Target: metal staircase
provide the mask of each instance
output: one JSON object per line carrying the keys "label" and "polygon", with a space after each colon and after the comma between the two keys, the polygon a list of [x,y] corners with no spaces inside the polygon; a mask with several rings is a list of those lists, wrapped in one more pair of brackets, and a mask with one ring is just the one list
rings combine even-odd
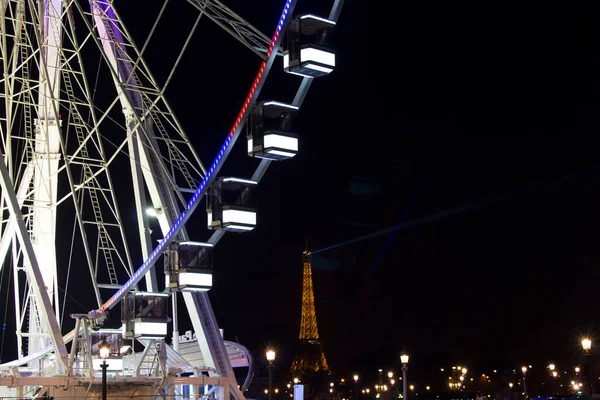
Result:
{"label": "metal staircase", "polygon": [[[86,221],[86,223],[92,223],[97,225],[98,229],[98,240],[100,244],[98,249],[102,251],[108,272],[110,285],[119,285],[113,256],[113,252],[117,253],[117,249],[112,245],[107,231],[98,197],[98,191],[104,190],[100,186],[89,163],[84,163],[83,168],[83,182],[87,182],[85,186],[89,193],[94,217],[94,222]],[[85,139],[88,129],[84,122],[78,109],[75,105],[76,99],[69,72],[63,68],[62,79],[69,103],[69,111],[70,121],[69,126],[74,128],[80,149],[80,154],[83,159],[90,159]],[[63,62],[66,62],[63,55]]]}
{"label": "metal staircase", "polygon": [[151,340],[146,347],[138,364],[136,371],[136,376],[143,376],[152,377],[159,376],[162,372],[162,376],[167,376],[166,367],[167,352],[164,348],[166,345],[164,340]]}

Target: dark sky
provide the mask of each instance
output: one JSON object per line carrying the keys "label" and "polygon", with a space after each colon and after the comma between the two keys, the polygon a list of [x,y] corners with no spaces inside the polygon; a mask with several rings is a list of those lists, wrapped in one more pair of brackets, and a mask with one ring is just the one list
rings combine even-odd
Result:
{"label": "dark sky", "polygon": [[[597,303],[593,285],[599,276],[598,232],[600,195],[599,166],[595,136],[599,130],[598,30],[593,11],[561,3],[511,4],[399,1],[391,5],[355,0],[346,1],[333,39],[338,52],[336,71],[329,77],[315,81],[294,125],[301,136],[299,154],[294,159],[272,165],[259,187],[259,226],[249,234],[227,234],[215,250],[215,283],[210,297],[227,340],[238,340],[260,357],[268,342],[278,346],[281,370],[288,370],[299,329],[302,269],[301,254],[306,239],[314,251],[386,228],[426,217],[426,221],[398,231],[323,252],[313,274],[318,322],[325,353],[334,371],[343,374],[358,370],[375,373],[377,368],[397,365],[399,352],[405,345],[412,355],[412,370],[418,376],[458,362],[482,369],[566,361],[577,351],[579,336],[597,330]],[[259,59],[205,19],[166,94],[205,164],[210,164],[231,125],[259,65]],[[169,64],[160,60],[173,58],[195,18],[191,6],[171,6],[146,55],[160,83],[168,76]],[[238,1],[224,2],[270,36],[281,10],[282,1]],[[290,102],[300,79],[283,73],[278,60],[260,98]],[[139,7],[117,2],[126,23],[140,45],[159,7]],[[245,156],[245,143],[238,142],[222,173],[249,178],[259,162]],[[200,207],[188,227],[193,240],[206,240],[205,215]],[[299,11],[325,14],[330,1],[300,0]],[[380,196],[350,194],[351,183],[361,181],[379,189]],[[446,215],[443,211],[462,206],[461,212]]]}
{"label": "dark sky", "polygon": [[[598,131],[597,32],[589,10],[559,8],[549,4],[527,6],[406,2],[394,2],[394,7],[347,0],[335,34],[339,65],[332,76],[314,83],[296,122],[302,149],[295,159],[273,165],[260,185],[259,227],[250,234],[226,236],[216,251],[215,289],[211,292],[217,314],[228,339],[236,337],[260,356],[269,341],[280,349],[281,369],[287,369],[293,356],[292,345],[299,329],[301,285],[301,251],[307,236],[310,249],[319,249],[402,222],[433,216],[455,207],[466,206],[463,212],[418,225],[391,235],[385,235],[319,254],[328,257],[330,269],[314,269],[314,281],[319,328],[328,360],[335,372],[368,371],[397,363],[397,355],[404,344],[413,353],[413,371],[423,373],[457,362],[484,369],[568,359],[577,348],[580,334],[594,330],[596,303],[591,284],[597,277],[598,254],[595,239],[598,220],[598,159],[593,135]],[[190,94],[181,110],[214,104],[218,113],[199,112],[199,125],[205,127],[196,142],[207,159],[223,139],[217,129],[227,130],[255,70],[232,50],[236,45],[227,39],[226,53],[217,60],[222,91]],[[276,66],[262,95],[289,101],[299,80],[283,74]],[[257,163],[246,158],[239,144],[225,168],[248,177]],[[349,181],[367,181],[381,188],[381,197],[349,195]],[[260,21],[269,8],[271,22],[277,17],[278,5],[268,7],[240,11],[247,19]],[[197,64],[188,60],[184,69],[191,80]],[[326,2],[302,1],[304,11]],[[200,65],[207,63],[205,53],[198,55]],[[208,234],[198,229],[199,239]]]}

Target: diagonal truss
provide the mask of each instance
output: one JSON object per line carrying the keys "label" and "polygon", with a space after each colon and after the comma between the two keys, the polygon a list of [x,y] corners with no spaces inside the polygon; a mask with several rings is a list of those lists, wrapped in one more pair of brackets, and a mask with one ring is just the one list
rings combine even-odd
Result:
{"label": "diagonal truss", "polygon": [[[271,39],[265,35],[237,14],[218,0],[187,0],[205,15],[248,48],[263,59],[267,58],[266,54],[268,51],[271,43]],[[277,54],[282,55],[278,47]]]}

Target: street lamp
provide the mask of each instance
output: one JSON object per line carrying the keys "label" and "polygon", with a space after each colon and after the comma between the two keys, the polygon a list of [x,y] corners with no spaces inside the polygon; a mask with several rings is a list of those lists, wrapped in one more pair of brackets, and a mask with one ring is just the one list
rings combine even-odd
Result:
{"label": "street lamp", "polygon": [[355,398],[358,399],[358,388],[357,384],[359,377],[357,374],[354,374],[353,379],[355,383]]}
{"label": "street lamp", "polygon": [[407,385],[407,374],[409,358],[408,353],[407,355],[405,351],[403,351],[400,357],[402,366],[403,376],[403,399],[406,400],[408,399],[407,394],[408,396]]}
{"label": "street lamp", "polygon": [[102,400],[107,400],[107,369],[108,365],[106,361],[110,354],[110,345],[103,339],[99,344],[99,354],[103,361],[101,365],[102,371]]}
{"label": "street lamp", "polygon": [[271,349],[267,349],[266,354],[266,358],[268,362],[268,375],[269,379],[268,400],[272,400],[272,394],[273,390],[272,385],[272,368],[274,363],[275,357],[275,351]]}
{"label": "street lamp", "polygon": [[588,371],[587,375],[589,375],[589,399],[592,400],[593,390],[593,384],[594,378],[591,364],[588,358],[591,354],[591,349],[592,343],[589,338],[584,338],[581,342],[582,347],[587,360],[586,367]]}
{"label": "street lamp", "polygon": [[524,396],[526,400],[527,398],[527,385],[526,380],[527,370],[528,370],[526,366],[524,366],[521,369],[523,374],[523,378]]}

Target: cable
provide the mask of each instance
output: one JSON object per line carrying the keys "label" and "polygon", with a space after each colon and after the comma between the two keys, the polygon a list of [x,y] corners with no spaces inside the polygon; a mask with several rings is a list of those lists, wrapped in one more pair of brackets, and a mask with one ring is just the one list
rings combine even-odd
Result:
{"label": "cable", "polygon": [[233,328],[233,326],[230,321],[222,306],[222,305],[218,299],[218,298],[215,292],[213,290],[212,292],[213,296],[218,304],[221,311],[231,329],[234,337],[237,343],[241,343],[238,337]]}
{"label": "cable", "polygon": [[[58,288],[65,293],[65,295],[71,299],[72,300],[86,312],[87,312],[87,308],[80,303],[74,298],[70,295],[66,293],[66,292],[63,288],[59,286]],[[61,324],[62,326],[62,323]]]}
{"label": "cable", "polygon": [[[61,313],[61,320],[60,324],[63,325],[63,321],[65,312],[64,311],[65,309],[68,286],[69,282],[70,274],[72,263],[73,251],[74,245],[75,233],[77,229],[77,219],[75,216],[74,222],[70,252],[69,257],[68,267],[65,285],[62,308]],[[81,200],[83,197],[81,195]]]}

